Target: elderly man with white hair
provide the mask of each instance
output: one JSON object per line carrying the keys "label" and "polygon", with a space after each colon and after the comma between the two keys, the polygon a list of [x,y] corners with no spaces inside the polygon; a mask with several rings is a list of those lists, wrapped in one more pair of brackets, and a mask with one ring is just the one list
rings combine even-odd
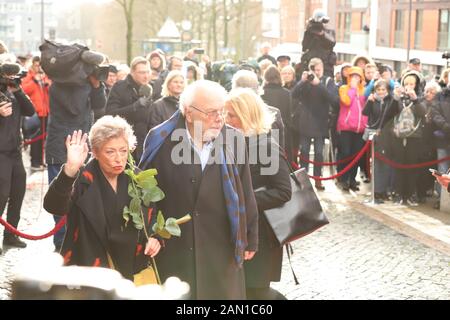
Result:
{"label": "elderly man with white hair", "polygon": [[243,262],[252,258],[257,248],[258,220],[256,204],[253,192],[244,137],[234,129],[224,125],[226,91],[219,84],[206,80],[199,80],[186,88],[180,98],[180,109],[168,120],[150,131],[146,139],[140,165],[141,169],[156,168],[158,172],[157,179],[161,188],[165,193],[165,198],[157,204],[159,210],[178,219],[188,213],[192,216],[192,221],[181,226],[181,237],[166,242],[157,259],[157,263],[162,281],[171,276],[176,276],[190,284],[192,299],[246,299]]}

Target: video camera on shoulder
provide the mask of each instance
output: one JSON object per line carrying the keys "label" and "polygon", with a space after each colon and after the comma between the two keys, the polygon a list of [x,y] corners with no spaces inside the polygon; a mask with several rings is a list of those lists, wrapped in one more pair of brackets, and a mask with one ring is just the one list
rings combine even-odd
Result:
{"label": "video camera on shoulder", "polygon": [[13,63],[4,63],[0,65],[0,90],[5,91],[7,86],[11,87],[18,88],[21,84],[22,79],[27,75],[27,71],[21,69],[20,65]]}
{"label": "video camera on shoulder", "polygon": [[46,74],[53,82],[57,83],[73,85],[85,85],[88,81],[88,77],[92,75],[97,79],[103,81],[108,77],[109,65],[104,67],[105,55],[99,52],[93,51],[87,47],[76,43],[72,44],[63,44],[46,40],[39,48],[41,52],[41,65]]}
{"label": "video camera on shoulder", "polygon": [[108,65],[96,65],[92,74],[93,77],[100,81],[106,81],[109,75],[110,67],[112,66]]}

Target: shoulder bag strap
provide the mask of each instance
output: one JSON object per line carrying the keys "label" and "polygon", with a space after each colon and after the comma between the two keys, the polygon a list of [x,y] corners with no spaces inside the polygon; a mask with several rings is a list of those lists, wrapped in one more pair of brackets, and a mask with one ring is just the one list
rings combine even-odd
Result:
{"label": "shoulder bag strap", "polygon": [[290,268],[294,279],[295,284],[298,285],[299,285],[299,282],[297,277],[292,266],[291,260],[291,256],[293,253],[293,249],[291,244],[290,243],[286,243],[288,244],[285,244],[286,251],[289,263]]}

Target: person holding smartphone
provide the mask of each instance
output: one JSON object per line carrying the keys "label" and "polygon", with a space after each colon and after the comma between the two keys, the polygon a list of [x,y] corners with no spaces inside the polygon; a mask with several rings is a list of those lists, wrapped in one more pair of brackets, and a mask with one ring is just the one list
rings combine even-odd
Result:
{"label": "person holding smartphone", "polygon": [[443,187],[450,193],[449,184],[450,186],[450,174],[444,174],[434,169],[429,169],[432,174],[436,179],[439,184]]}

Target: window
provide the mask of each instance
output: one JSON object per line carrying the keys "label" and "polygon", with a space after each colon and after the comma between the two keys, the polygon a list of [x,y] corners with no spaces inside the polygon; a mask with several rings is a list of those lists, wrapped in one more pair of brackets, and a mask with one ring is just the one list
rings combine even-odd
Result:
{"label": "window", "polygon": [[414,48],[417,49],[421,49],[422,45],[422,39],[423,19],[423,11],[421,10],[416,10],[415,29],[414,44]]}
{"label": "window", "polygon": [[395,10],[395,21],[394,40],[394,47],[403,47],[403,33],[404,19],[403,12],[400,10]]}
{"label": "window", "polygon": [[344,37],[343,42],[350,42],[351,28],[351,13],[349,12],[350,13],[345,13],[344,28]]}
{"label": "window", "polygon": [[438,50],[447,50],[450,44],[450,24],[449,22],[450,10],[446,9],[448,10],[439,10],[439,17],[438,38]]}

